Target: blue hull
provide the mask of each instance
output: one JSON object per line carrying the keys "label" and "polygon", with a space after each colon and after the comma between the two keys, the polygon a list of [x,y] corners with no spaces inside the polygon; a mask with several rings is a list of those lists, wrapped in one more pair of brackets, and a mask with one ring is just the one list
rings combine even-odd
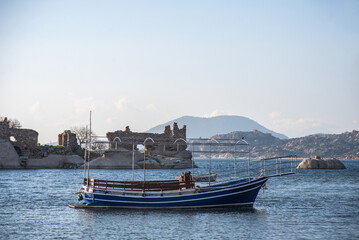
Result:
{"label": "blue hull", "polygon": [[264,177],[253,179],[249,181],[247,179],[211,186],[210,192],[208,189],[194,190],[155,192],[146,192],[122,191],[100,190],[86,191],[82,193],[84,200],[84,207],[105,207],[128,208],[142,208],[147,209],[170,208],[196,208],[219,207],[241,206],[252,207],[259,191],[268,178]]}

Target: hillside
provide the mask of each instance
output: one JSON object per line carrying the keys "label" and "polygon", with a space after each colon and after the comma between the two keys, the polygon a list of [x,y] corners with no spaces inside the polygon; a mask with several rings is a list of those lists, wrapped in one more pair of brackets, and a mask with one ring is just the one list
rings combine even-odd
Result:
{"label": "hillside", "polygon": [[166,125],[171,125],[175,122],[177,122],[179,127],[183,125],[187,125],[187,138],[208,138],[216,134],[224,134],[236,131],[251,131],[255,129],[264,133],[269,133],[278,138],[283,139],[287,139],[288,137],[284,135],[270,130],[261,125],[254,121],[248,118],[240,116],[219,116],[215,117],[207,118],[188,116],[184,116],[160,125],[159,125],[148,130],[147,132],[156,133],[162,133]]}
{"label": "hillside", "polygon": [[359,159],[359,132],[355,130],[339,134],[330,134],[310,135],[305,137],[286,139],[280,139],[273,136],[259,131],[243,132],[233,132],[228,134],[216,135],[212,137],[216,138],[237,139],[244,138],[251,146],[251,157],[269,157],[283,155],[296,155],[300,158],[314,157],[316,155],[323,157],[334,157],[340,159]]}

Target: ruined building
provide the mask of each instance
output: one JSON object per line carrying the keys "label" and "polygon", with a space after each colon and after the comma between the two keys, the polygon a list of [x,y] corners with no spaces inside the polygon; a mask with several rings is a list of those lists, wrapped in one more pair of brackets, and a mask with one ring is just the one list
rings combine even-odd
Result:
{"label": "ruined building", "polygon": [[81,148],[78,143],[77,140],[76,134],[71,132],[71,130],[65,130],[64,132],[58,135],[58,145],[63,146],[72,152],[82,154],[82,152]]}
{"label": "ruined building", "polygon": [[[170,152],[177,151],[185,151],[187,147],[186,141],[186,124],[179,130],[177,123],[173,123],[172,131],[170,125],[166,126],[163,133],[142,133],[132,132],[128,126],[126,128],[124,132],[120,130],[113,132],[108,132],[106,135],[109,142],[109,149],[115,149],[119,147],[126,148],[124,149],[132,150],[133,145],[143,144],[146,139],[148,139],[145,146],[146,150],[151,150],[152,153],[163,154]],[[151,140],[147,138],[153,139]]]}
{"label": "ruined building", "polygon": [[11,128],[9,124],[9,122],[6,117],[4,120],[0,122],[0,138],[2,138],[10,141],[14,147],[19,156],[25,156],[32,157],[37,154],[38,148],[38,133],[35,131],[31,129],[25,129]]}

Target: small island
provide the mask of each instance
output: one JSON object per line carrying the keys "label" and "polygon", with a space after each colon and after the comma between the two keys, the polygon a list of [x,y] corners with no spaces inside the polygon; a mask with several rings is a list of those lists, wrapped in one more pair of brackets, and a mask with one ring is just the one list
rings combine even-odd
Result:
{"label": "small island", "polygon": [[321,158],[320,156],[316,156],[313,158],[309,158],[305,159],[298,165],[297,169],[346,169],[345,165],[339,160],[335,158]]}

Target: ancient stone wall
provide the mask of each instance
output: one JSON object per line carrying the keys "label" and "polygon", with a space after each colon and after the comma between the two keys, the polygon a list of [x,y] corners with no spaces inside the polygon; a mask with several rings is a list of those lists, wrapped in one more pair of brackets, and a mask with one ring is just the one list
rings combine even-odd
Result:
{"label": "ancient stone wall", "polygon": [[74,152],[81,150],[81,148],[78,143],[77,140],[76,134],[71,132],[71,130],[65,130],[64,132],[58,135],[58,145],[63,146],[69,149]]}
{"label": "ancient stone wall", "polygon": [[10,128],[9,123],[9,122],[5,117],[4,121],[0,122],[0,138],[6,139],[10,141],[19,155],[23,155],[30,156],[34,155],[36,151],[38,148],[38,133],[35,131],[31,129],[26,129]]}
{"label": "ancient stone wall", "polygon": [[187,144],[182,140],[186,140],[186,124],[179,130],[177,123],[173,123],[172,131],[169,125],[165,127],[164,132],[160,134],[156,133],[142,133],[132,132],[128,126],[126,128],[124,132],[120,130],[113,132],[108,132],[106,135],[110,143],[109,146],[110,149],[115,149],[119,147],[125,148],[131,150],[133,145],[142,144],[148,138],[154,139],[154,143],[150,140],[146,141],[146,149],[151,149],[151,151],[165,152],[166,151],[183,151],[187,148]]}

